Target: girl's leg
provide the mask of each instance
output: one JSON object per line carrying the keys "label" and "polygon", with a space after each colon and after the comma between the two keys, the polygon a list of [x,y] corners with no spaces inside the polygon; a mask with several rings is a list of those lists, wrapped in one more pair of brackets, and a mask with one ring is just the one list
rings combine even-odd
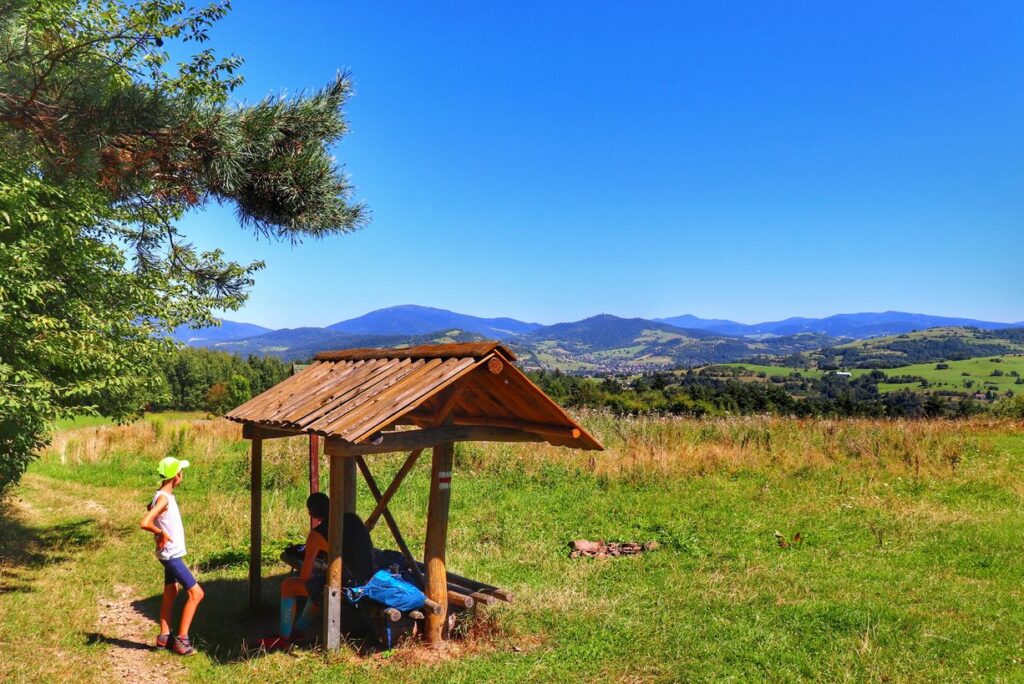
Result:
{"label": "girl's leg", "polygon": [[280,617],[278,635],[286,639],[291,638],[295,617],[295,611],[298,598],[307,594],[304,582],[300,578],[291,577],[282,581],[281,590]]}
{"label": "girl's leg", "polygon": [[290,639],[292,632],[297,601],[296,597],[286,596],[282,596],[280,603],[280,617],[279,622],[278,635],[286,639]]}
{"label": "girl's leg", "polygon": [[198,583],[187,590],[187,596],[185,604],[182,610],[181,621],[178,632],[179,636],[187,637],[189,633],[189,629],[199,603],[203,600],[205,594]]}
{"label": "girl's leg", "polygon": [[172,582],[164,585],[163,597],[162,599],[160,617],[160,635],[170,634],[173,606],[175,600],[178,594],[178,585]]}
{"label": "girl's leg", "polygon": [[294,629],[299,632],[308,637],[310,629],[320,614],[320,608],[316,605],[312,599],[308,599],[301,613],[295,622]]}

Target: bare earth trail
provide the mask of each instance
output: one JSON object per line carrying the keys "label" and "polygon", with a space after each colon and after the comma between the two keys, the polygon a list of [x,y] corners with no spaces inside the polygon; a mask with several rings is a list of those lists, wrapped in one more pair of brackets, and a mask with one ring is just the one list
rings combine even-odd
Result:
{"label": "bare earth trail", "polygon": [[161,684],[182,681],[186,675],[184,668],[170,660],[170,655],[156,652],[153,647],[155,632],[153,621],[133,606],[132,601],[137,592],[127,585],[114,585],[114,598],[101,599],[98,603],[97,633],[103,634],[103,640],[109,644],[110,681],[143,681],[152,684]]}

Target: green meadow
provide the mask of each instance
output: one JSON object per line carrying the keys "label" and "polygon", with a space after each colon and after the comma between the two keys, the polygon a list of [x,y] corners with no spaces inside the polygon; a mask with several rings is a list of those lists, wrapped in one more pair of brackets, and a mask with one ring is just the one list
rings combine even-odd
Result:
{"label": "green meadow", "polygon": [[[921,376],[927,380],[931,388],[940,391],[975,392],[983,392],[990,388],[1000,393],[1012,390],[1016,393],[1024,392],[1024,382],[1017,384],[1018,377],[1024,377],[1024,356],[1006,356],[984,357],[938,363],[919,364],[884,370],[889,375],[901,374]],[[900,386],[890,383],[882,383],[879,388],[891,390]],[[938,368],[942,364],[948,368]]]}
{"label": "green meadow", "polygon": [[[948,391],[964,393],[986,392],[989,388],[1003,395],[1008,389],[1018,393],[1024,391],[1024,382],[1018,383],[1018,378],[1024,377],[1024,356],[1005,355],[993,357],[982,357],[936,363],[925,363],[892,368],[880,369],[888,376],[918,376],[928,381],[929,388],[921,388],[919,383],[879,383],[879,391],[895,391],[908,389],[918,391]],[[822,378],[828,371],[744,363],[718,364],[725,367],[746,369],[756,374],[763,373],[769,377],[787,377],[796,372],[807,378]],[[871,373],[871,369],[856,369],[842,369],[856,377]]]}
{"label": "green meadow", "polygon": [[[108,681],[129,665],[134,676],[222,682],[369,681],[400,682],[559,681],[987,681],[1024,679],[1024,541],[1024,425],[1005,422],[905,422],[850,420],[613,418],[603,413],[582,417],[609,449],[595,454],[531,445],[461,445],[457,448],[448,556],[449,568],[511,589],[516,602],[479,610],[466,635],[441,657],[412,644],[381,653],[350,642],[337,656],[306,650],[269,654],[245,652],[243,641],[275,626],[276,585],[287,568],[275,559],[283,545],[304,537],[305,445],[301,439],[268,441],[265,457],[264,606],[255,616],[247,610],[248,479],[246,447],[235,424],[204,420],[146,420],[127,426],[88,426],[60,431],[3,508],[0,547],[0,678],[6,681]],[[193,460],[179,495],[188,533],[189,561],[208,592],[192,632],[201,654],[188,660],[149,650],[161,587],[160,569],[137,523],[154,488],[153,463],[168,452]],[[411,547],[422,549],[428,460],[421,460],[391,506]],[[568,558],[567,543],[576,538],[657,541],[660,548],[643,556],[604,560]],[[377,455],[369,461],[379,480],[389,482],[402,457]],[[374,531],[376,545],[394,548],[383,525]],[[371,497],[362,486],[358,510],[367,514]]]}

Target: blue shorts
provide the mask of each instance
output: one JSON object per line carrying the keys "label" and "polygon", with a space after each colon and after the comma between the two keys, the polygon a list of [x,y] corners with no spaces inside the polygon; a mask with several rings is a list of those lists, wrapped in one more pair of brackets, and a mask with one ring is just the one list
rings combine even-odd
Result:
{"label": "blue shorts", "polygon": [[179,583],[186,591],[197,585],[197,581],[186,565],[181,557],[160,561],[164,568],[164,585]]}

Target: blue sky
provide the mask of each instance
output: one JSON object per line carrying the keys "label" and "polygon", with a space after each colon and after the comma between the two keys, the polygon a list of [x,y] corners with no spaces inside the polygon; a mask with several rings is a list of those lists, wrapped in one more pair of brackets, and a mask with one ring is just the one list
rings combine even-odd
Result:
{"label": "blue sky", "polygon": [[243,55],[247,82],[237,95],[247,100],[317,88],[341,69],[351,70],[357,93],[346,110],[352,130],[336,150],[372,215],[370,226],[355,234],[293,246],[258,240],[238,227],[230,208],[216,206],[185,218],[180,228],[200,247],[222,247],[235,260],[266,260],[247,307],[226,317],[276,327],[330,324],[380,307],[409,303],[550,323],[603,313],[649,317],[692,314],[748,321],[892,309],[1010,321],[1024,320],[1024,6],[1017,3],[696,3],[524,2],[510,3],[276,2],[245,0],[212,33],[214,48]]}

